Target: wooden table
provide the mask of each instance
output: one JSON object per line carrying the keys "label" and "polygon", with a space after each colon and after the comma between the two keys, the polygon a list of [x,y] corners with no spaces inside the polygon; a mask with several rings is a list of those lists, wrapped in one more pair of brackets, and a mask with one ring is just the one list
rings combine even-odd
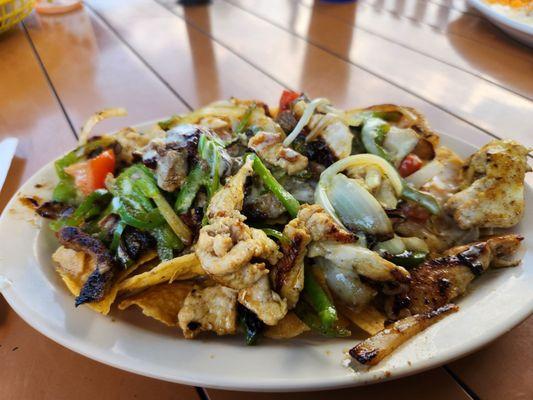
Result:
{"label": "wooden table", "polygon": [[[337,5],[303,0],[220,0],[208,7],[183,8],[171,0],[89,0],[84,9],[63,16],[30,16],[24,23],[0,37],[0,137],[17,136],[21,141],[6,183],[0,194],[0,211],[19,186],[43,164],[75,144],[77,130],[88,115],[104,107],[125,106],[130,112],[127,118],[108,121],[98,128],[107,130],[189,110],[213,100],[231,97],[256,98],[275,103],[283,87],[302,90],[313,96],[326,96],[341,108],[387,102],[414,106],[426,115],[435,129],[480,145],[495,137],[513,138],[533,147],[533,51],[510,39],[467,6],[464,0],[365,0]],[[129,374],[84,358],[52,342],[25,324],[0,297],[0,399],[235,399],[269,399],[374,398],[417,399],[533,399],[533,359],[529,341],[533,333],[532,317],[481,351],[437,369],[408,378],[367,387],[322,393],[274,395],[227,392],[172,384]]]}

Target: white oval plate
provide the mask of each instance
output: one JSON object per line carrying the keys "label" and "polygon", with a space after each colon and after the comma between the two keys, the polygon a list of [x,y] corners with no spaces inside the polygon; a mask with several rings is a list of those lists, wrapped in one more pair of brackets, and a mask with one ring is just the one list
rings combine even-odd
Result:
{"label": "white oval plate", "polygon": [[468,0],[469,4],[475,8],[497,26],[514,38],[527,45],[533,47],[533,26],[527,24],[513,19],[497,11],[483,0]]}
{"label": "white oval plate", "polygon": [[[182,338],[176,329],[167,328],[141,314],[138,309],[114,312],[108,318],[83,307],[75,308],[73,299],[68,293],[52,266],[51,255],[57,246],[56,240],[44,223],[19,201],[21,196],[37,196],[47,200],[56,181],[52,162],[33,176],[10,202],[0,220],[0,274],[6,279],[0,289],[10,305],[31,326],[58,343],[85,356],[121,369],[155,378],[186,384],[235,390],[276,391],[314,390],[362,385],[412,374],[441,365],[477,349],[509,330],[529,315],[533,309],[533,272],[531,266],[533,255],[533,213],[527,213],[522,222],[515,230],[525,236],[524,246],[527,250],[522,264],[518,267],[489,272],[475,281],[469,294],[459,301],[460,311],[444,319],[407,343],[378,366],[366,371],[345,367],[346,351],[357,342],[353,339],[332,339],[309,337],[286,341],[263,340],[259,346],[245,347],[242,337],[225,337],[205,336],[199,340],[189,341]],[[475,151],[475,147],[445,135],[442,142],[465,156]],[[533,204],[530,178],[526,198],[529,205]],[[43,188],[36,188],[35,184],[44,184]]]}

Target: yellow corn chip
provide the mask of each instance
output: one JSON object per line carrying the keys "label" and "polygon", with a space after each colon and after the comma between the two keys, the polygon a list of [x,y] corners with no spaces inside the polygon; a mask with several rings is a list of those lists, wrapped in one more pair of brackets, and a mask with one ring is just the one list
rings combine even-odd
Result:
{"label": "yellow corn chip", "polygon": [[173,283],[162,283],[151,287],[135,295],[129,297],[119,303],[118,308],[123,310],[134,304],[138,306],[146,316],[151,317],[169,326],[178,326],[177,316],[179,311],[183,305],[185,299],[194,286],[189,282],[175,282]]}
{"label": "yellow corn chip", "polygon": [[384,329],[384,325],[386,318],[381,312],[371,305],[367,305],[366,307],[359,311],[355,311],[347,307],[340,307],[341,313],[357,326],[365,331],[371,335],[373,335],[380,331]]}
{"label": "yellow corn chip", "polygon": [[119,286],[119,291],[134,291],[144,289],[161,283],[170,282],[177,280],[184,280],[206,275],[201,266],[199,261],[195,254],[191,253],[161,263],[149,271],[134,276],[123,281]]}
{"label": "yellow corn chip", "polygon": [[311,329],[304,323],[292,312],[288,312],[283,319],[280,320],[277,325],[273,326],[269,326],[264,333],[265,336],[274,339],[289,339],[297,336]]}

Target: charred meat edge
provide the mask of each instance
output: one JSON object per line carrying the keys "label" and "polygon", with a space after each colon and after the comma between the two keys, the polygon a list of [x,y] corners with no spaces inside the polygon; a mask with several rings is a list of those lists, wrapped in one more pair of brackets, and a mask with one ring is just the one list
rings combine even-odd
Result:
{"label": "charred meat edge", "polygon": [[67,217],[71,215],[74,211],[74,207],[65,203],[60,202],[56,201],[48,201],[39,206],[36,210],[37,214],[44,218],[55,220]]}
{"label": "charred meat edge", "polygon": [[104,296],[112,281],[115,271],[116,265],[109,251],[101,241],[87,234],[77,227],[64,227],[59,231],[58,236],[59,242],[67,248],[77,251],[82,251],[95,259],[95,269],[88,277],[75,301],[76,306],[86,303],[101,300]]}

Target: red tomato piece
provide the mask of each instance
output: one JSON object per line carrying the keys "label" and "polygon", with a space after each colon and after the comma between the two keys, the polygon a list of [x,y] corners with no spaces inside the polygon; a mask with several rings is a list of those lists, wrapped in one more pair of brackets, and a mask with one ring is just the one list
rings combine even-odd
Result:
{"label": "red tomato piece", "polygon": [[279,112],[284,111],[290,108],[290,104],[302,94],[292,91],[288,90],[284,90],[280,98],[279,105]]}
{"label": "red tomato piece", "polygon": [[106,150],[100,154],[96,157],[88,160],[89,166],[89,171],[91,176],[93,191],[105,187],[105,178],[109,173],[113,174],[115,168],[115,164],[116,160],[113,150]]}
{"label": "red tomato piece", "polygon": [[423,164],[422,160],[416,155],[411,153],[404,158],[400,164],[398,171],[401,177],[406,177],[412,174],[421,168]]}
{"label": "red tomato piece", "polygon": [[422,223],[424,223],[431,217],[431,213],[420,205],[412,203],[406,203],[402,208],[402,212],[407,219]]}
{"label": "red tomato piece", "polygon": [[108,173],[113,173],[115,166],[115,153],[111,150],[106,150],[97,156],[89,160],[77,163],[65,168],[65,172],[74,177],[75,184],[82,193],[82,194],[87,195],[98,189],[105,188],[105,179]]}

